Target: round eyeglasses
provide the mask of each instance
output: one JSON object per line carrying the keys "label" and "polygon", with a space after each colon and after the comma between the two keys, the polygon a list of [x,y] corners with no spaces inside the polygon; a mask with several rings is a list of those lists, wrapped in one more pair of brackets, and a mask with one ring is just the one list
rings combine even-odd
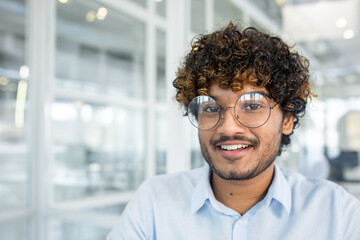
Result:
{"label": "round eyeglasses", "polygon": [[200,95],[195,98],[191,101],[187,109],[187,114],[190,121],[192,125],[199,129],[204,130],[208,130],[214,128],[219,122],[222,117],[223,111],[228,108],[234,108],[234,113],[235,117],[239,123],[246,127],[251,128],[256,128],[261,126],[265,124],[268,120],[270,118],[271,110],[275,108],[278,105],[276,103],[272,108],[268,99],[263,93],[257,92],[250,92],[241,95],[237,100],[234,107],[223,107],[218,104],[212,97]]}

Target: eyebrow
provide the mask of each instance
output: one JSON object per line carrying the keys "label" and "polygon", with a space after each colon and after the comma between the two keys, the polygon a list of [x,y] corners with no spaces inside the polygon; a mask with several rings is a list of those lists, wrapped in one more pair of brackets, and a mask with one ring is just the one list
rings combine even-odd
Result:
{"label": "eyebrow", "polygon": [[212,95],[209,94],[209,98],[210,97],[217,101],[219,100],[219,97]]}

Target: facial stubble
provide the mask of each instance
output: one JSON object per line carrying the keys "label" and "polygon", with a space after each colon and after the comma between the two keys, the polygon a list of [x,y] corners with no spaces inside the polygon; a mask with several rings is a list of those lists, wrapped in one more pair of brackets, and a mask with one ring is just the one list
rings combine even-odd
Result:
{"label": "facial stubble", "polygon": [[[216,160],[211,154],[208,146],[214,147],[212,144],[206,145],[199,136],[199,140],[202,154],[209,166],[213,173],[214,173],[224,180],[246,180],[251,179],[259,175],[263,172],[269,167],[273,164],[279,151],[281,138],[282,135],[280,127],[275,140],[264,143],[263,150],[256,156],[250,161],[253,163],[251,168],[245,171],[242,169],[237,169],[236,165],[236,161],[241,161],[241,159],[236,159],[226,158],[229,164],[234,166],[234,168],[229,170],[223,169],[216,166]],[[253,146],[252,150],[259,149],[259,146],[262,144],[259,139],[253,141],[258,143]]]}

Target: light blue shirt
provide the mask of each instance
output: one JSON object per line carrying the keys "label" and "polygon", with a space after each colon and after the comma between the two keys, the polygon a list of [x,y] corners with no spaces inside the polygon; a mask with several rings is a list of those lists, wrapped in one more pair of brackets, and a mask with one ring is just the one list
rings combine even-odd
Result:
{"label": "light blue shirt", "polygon": [[115,228],[109,234],[107,240],[131,240],[146,239],[169,240],[229,240],[233,239],[262,240],[333,240],[360,240],[360,202],[340,186],[327,180],[309,179],[297,173],[284,170],[275,165],[275,174],[271,185],[265,198],[242,215],[220,203],[214,196],[209,180],[210,175],[209,166],[178,174],[157,176],[143,183],[127,206]]}

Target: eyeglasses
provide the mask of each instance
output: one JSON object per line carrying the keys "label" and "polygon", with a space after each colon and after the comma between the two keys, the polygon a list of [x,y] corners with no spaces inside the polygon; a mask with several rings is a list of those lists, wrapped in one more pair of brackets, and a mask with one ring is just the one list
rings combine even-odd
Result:
{"label": "eyeglasses", "polygon": [[206,96],[198,96],[191,101],[187,109],[187,114],[190,121],[192,125],[199,129],[204,130],[208,130],[214,128],[219,122],[223,117],[222,112],[228,108],[234,108],[234,115],[238,122],[244,126],[250,128],[256,128],[261,126],[265,124],[269,119],[271,114],[271,110],[275,108],[277,104],[271,107],[268,98],[263,94],[259,92],[250,92],[241,95],[237,100],[234,107],[223,107],[218,104],[212,97]]}

